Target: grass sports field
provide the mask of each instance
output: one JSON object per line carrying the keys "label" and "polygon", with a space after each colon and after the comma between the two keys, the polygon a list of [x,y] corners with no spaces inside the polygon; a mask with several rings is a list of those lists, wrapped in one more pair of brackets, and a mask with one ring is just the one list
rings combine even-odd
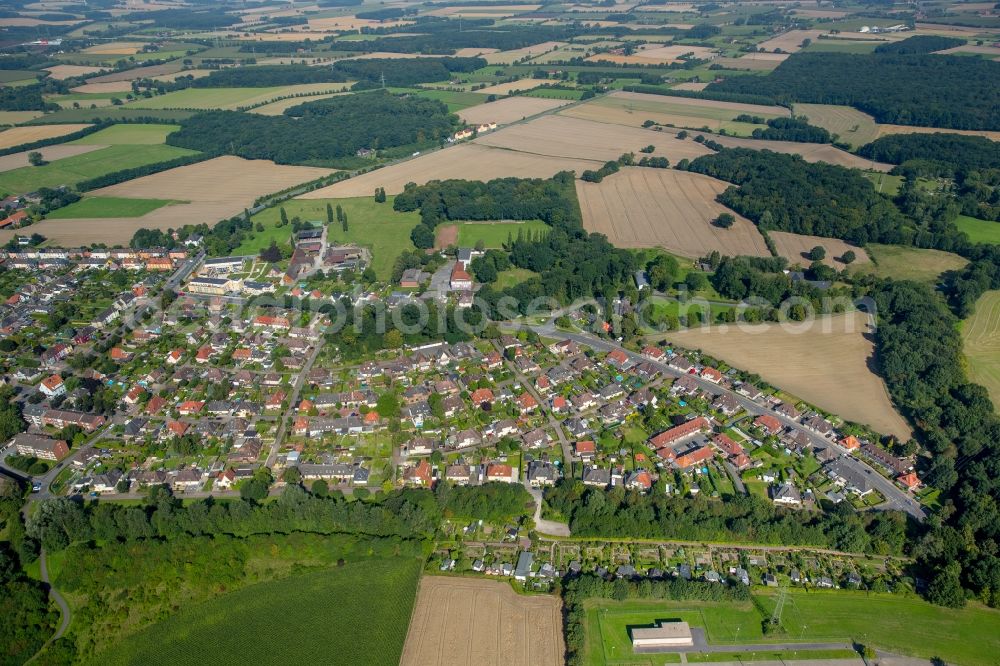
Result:
{"label": "grass sports field", "polygon": [[480,240],[486,248],[501,248],[511,238],[516,238],[520,232],[526,235],[538,232],[545,233],[551,229],[542,222],[537,220],[520,222],[462,222],[450,225],[442,225],[440,230],[444,232],[446,227],[457,227],[454,231],[448,230],[449,237],[457,231],[457,239],[454,243],[460,247],[474,247]]}
{"label": "grass sports field", "polygon": [[[409,234],[420,219],[417,212],[401,213],[393,211],[393,197],[389,196],[387,202],[381,204],[375,203],[372,196],[329,200],[313,200],[293,199],[282,204],[289,218],[298,216],[304,221],[319,221],[325,224],[327,202],[335,207],[339,204],[348,216],[348,230],[346,234],[336,221],[329,227],[328,238],[331,242],[354,243],[371,248],[373,256],[373,266],[379,278],[385,280],[391,276],[394,263],[401,252],[414,249]],[[291,226],[277,227],[280,217],[280,207],[274,207],[263,211],[253,217],[254,223],[260,222],[265,226],[264,231],[255,233],[254,239],[243,242],[233,253],[242,255],[253,254],[270,245],[272,239],[280,244],[286,244],[291,233]]]}
{"label": "grass sports field", "polygon": [[1000,405],[1000,291],[987,291],[978,299],[974,314],[962,323],[963,350],[968,361],[967,367],[971,380],[986,387],[994,403]]}
{"label": "grass sports field", "polygon": [[150,145],[163,144],[169,134],[179,129],[180,125],[156,124],[117,124],[72,142],[73,144],[92,145]]}
{"label": "grass sports field", "polygon": [[989,221],[963,215],[959,215],[955,221],[959,229],[967,234],[972,242],[977,243],[1000,244],[1000,222]]}
{"label": "grass sports field", "polygon": [[166,620],[132,636],[102,658],[108,666],[138,664],[203,665],[206,654],[214,654],[214,662],[238,664],[248,645],[254,645],[254,657],[261,663],[359,663],[394,666],[400,661],[421,567],[417,560],[396,559],[361,562],[277,581],[261,583],[179,611]]}
{"label": "grass sports field", "polygon": [[859,266],[858,270],[873,270],[879,276],[902,280],[911,280],[936,283],[941,273],[948,270],[956,270],[965,266],[968,262],[959,256],[951,253],[930,249],[921,249],[889,245],[869,244],[866,248],[877,265],[873,267],[869,265]]}
{"label": "grass sports field", "polygon": [[56,210],[46,216],[49,219],[97,218],[113,217],[139,217],[174,202],[167,200],[145,199],[134,199],[114,197],[88,197],[68,206]]}
{"label": "grass sports field", "polygon": [[57,187],[61,185],[74,185],[81,181],[117,171],[165,161],[197,152],[167,145],[149,145],[140,150],[128,145],[116,145],[72,157],[65,158],[39,167],[24,167],[0,174],[0,192],[20,194],[33,191],[41,187]]}
{"label": "grass sports field", "polygon": [[[656,620],[677,619],[705,629],[709,644],[747,644],[771,642],[845,642],[856,641],[899,653],[927,658],[938,657],[948,662],[970,666],[993,664],[995,654],[1000,648],[1000,611],[977,605],[960,610],[943,609],[919,599],[841,590],[832,592],[791,590],[782,616],[783,634],[763,636],[761,612],[751,603],[639,600],[623,602],[592,600],[587,604],[586,641],[586,664],[635,663],[628,632],[628,626],[649,625]],[[674,655],[643,655],[643,664],[677,663]],[[761,608],[769,614],[776,602],[772,593],[756,595]],[[800,656],[848,656],[807,652]]]}

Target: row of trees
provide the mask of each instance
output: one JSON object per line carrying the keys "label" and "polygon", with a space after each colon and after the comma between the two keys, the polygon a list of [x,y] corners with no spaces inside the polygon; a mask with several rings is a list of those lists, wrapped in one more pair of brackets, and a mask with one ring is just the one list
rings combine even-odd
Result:
{"label": "row of trees", "polygon": [[903,552],[906,541],[906,523],[903,514],[882,512],[859,514],[848,506],[841,506],[827,512],[790,511],[777,508],[767,500],[753,496],[732,496],[721,502],[701,497],[690,499],[669,496],[662,492],[641,494],[616,488],[609,491],[587,487],[577,480],[565,480],[545,493],[546,501],[554,510],[568,518],[571,530],[575,536],[675,539],[689,541],[708,541],[818,546],[851,552],[869,552],[883,554],[898,554]]}

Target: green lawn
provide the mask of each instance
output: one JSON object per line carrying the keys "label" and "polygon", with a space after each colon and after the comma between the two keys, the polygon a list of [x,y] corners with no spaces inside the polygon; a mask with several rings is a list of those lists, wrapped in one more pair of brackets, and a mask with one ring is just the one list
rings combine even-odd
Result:
{"label": "green lawn", "polygon": [[154,124],[117,124],[72,142],[74,144],[99,145],[150,145],[163,144],[168,134],[180,129],[180,125]]}
{"label": "green lawn", "polygon": [[195,151],[164,145],[151,145],[138,150],[132,145],[112,146],[87,153],[54,161],[42,167],[24,167],[0,173],[0,192],[20,194],[33,191],[41,187],[57,187],[61,185],[74,185],[81,181],[117,171],[156,163],[196,153]]}
{"label": "green lawn", "polygon": [[882,277],[888,277],[899,280],[911,280],[936,283],[941,273],[948,270],[956,270],[965,266],[968,262],[958,255],[933,249],[922,249],[890,245],[869,244],[866,248],[875,260],[875,265],[857,266],[856,271],[873,272]]}
{"label": "green lawn", "polygon": [[963,215],[959,215],[956,219],[956,224],[960,230],[966,233],[971,241],[977,243],[1000,244],[1000,222],[996,222],[985,220]]}
{"label": "green lawn", "polygon": [[988,391],[995,404],[1000,404],[1000,335],[998,335],[997,323],[1000,316],[1000,291],[992,290],[984,293],[976,303],[975,310],[972,316],[962,322],[961,327],[963,350],[968,362],[967,368],[972,381],[985,387]]}
{"label": "green lawn", "polygon": [[[960,611],[932,605],[918,598],[847,591],[807,591],[796,589],[790,591],[782,617],[783,634],[763,636],[761,612],[751,603],[643,600],[626,601],[590,600],[586,607],[586,663],[596,665],[623,663],[634,658],[628,633],[629,626],[648,626],[659,620],[683,620],[695,627],[705,628],[709,644],[745,644],[776,642],[846,642],[855,641],[891,651],[925,658],[938,657],[948,662],[969,666],[993,664],[1000,645],[1000,612],[975,603]],[[775,603],[774,590],[758,590],[755,597],[768,616]],[[657,654],[651,664],[670,663]],[[819,657],[828,655],[807,653],[799,656]]]}
{"label": "green lawn", "polygon": [[136,199],[113,197],[87,197],[73,204],[51,212],[45,216],[49,219],[95,218],[119,218],[140,217],[152,211],[175,202],[168,200],[144,199]]}
{"label": "green lawn", "polygon": [[134,635],[103,656],[102,662],[111,665],[202,665],[208,653],[222,664],[237,664],[251,650],[255,661],[271,664],[350,663],[392,666],[398,665],[406,635],[420,572],[418,560],[397,559],[352,563],[345,566],[259,584],[180,610],[164,621]]}
{"label": "green lawn", "polygon": [[[392,210],[394,196],[389,196],[387,202],[382,204],[375,203],[373,197],[363,197],[323,200],[292,199],[282,204],[289,218],[297,216],[304,221],[326,221],[326,204],[341,205],[348,217],[348,232],[344,232],[336,222],[329,228],[328,239],[333,242],[355,243],[371,248],[373,256],[373,266],[380,279],[389,279],[395,260],[403,251],[415,249],[410,239],[410,232],[420,220],[419,213],[414,212],[400,213]],[[287,244],[291,231],[291,226],[277,227],[280,217],[280,207],[272,207],[253,216],[254,223],[261,222],[265,227],[263,232],[254,232],[254,238],[246,241],[234,250],[234,254],[253,254],[270,245],[272,239],[281,244]]]}
{"label": "green lawn", "polygon": [[874,172],[866,171],[861,174],[872,182],[876,191],[882,193],[892,196],[897,194],[903,182],[903,177],[880,172]]}
{"label": "green lawn", "polygon": [[473,247],[481,240],[486,248],[500,248],[511,238],[516,239],[519,232],[526,235],[530,233],[547,233],[551,228],[539,220],[519,222],[458,222],[458,246],[463,247]]}
{"label": "green lawn", "polygon": [[414,94],[425,98],[438,100],[444,102],[448,107],[450,112],[454,112],[477,105],[485,103],[487,99],[487,95],[473,92],[460,92],[444,90],[438,90],[418,88],[389,88],[390,92]]}
{"label": "green lawn", "polygon": [[516,268],[512,268],[498,273],[498,278],[494,285],[495,289],[504,289],[518,284],[538,275],[539,274],[528,269]]}

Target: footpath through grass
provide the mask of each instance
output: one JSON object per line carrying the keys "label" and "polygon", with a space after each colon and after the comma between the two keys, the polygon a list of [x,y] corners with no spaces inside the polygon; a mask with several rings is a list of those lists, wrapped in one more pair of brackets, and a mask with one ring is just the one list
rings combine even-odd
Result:
{"label": "footpath through grass", "polygon": [[[809,642],[817,643],[847,643],[854,641],[901,654],[971,666],[996,664],[996,656],[1000,651],[1000,612],[974,603],[961,610],[941,608],[914,597],[847,591],[790,590],[782,616],[783,632],[766,636],[762,632],[763,612],[770,616],[776,602],[776,590],[756,590],[755,596],[760,608],[749,602],[742,604],[670,600],[589,601],[586,613],[586,643],[587,663],[593,665],[624,663],[634,659],[629,634],[630,627],[651,625],[658,620],[682,620],[705,629],[709,644],[742,645]],[[764,659],[769,654],[764,651],[744,654],[742,659]],[[801,656],[816,658],[835,656],[805,650]],[[717,660],[716,656],[698,655],[688,661]],[[658,657],[650,663],[673,663]]]}
{"label": "footpath through grass", "polygon": [[373,255],[373,266],[379,279],[389,280],[396,259],[403,251],[415,249],[410,238],[410,232],[420,220],[418,212],[399,213],[393,210],[393,196],[388,196],[385,203],[376,203],[373,196],[338,199],[318,200],[294,199],[260,212],[252,218],[255,225],[259,222],[264,226],[263,231],[253,231],[253,238],[245,240],[233,253],[240,255],[255,254],[269,246],[273,239],[278,245],[288,245],[291,235],[291,226],[277,227],[280,220],[280,209],[284,208],[290,220],[297,216],[303,221],[310,221],[325,224],[327,218],[326,207],[328,203],[335,208],[339,204],[348,216],[348,229],[346,233],[336,221],[329,227],[328,240],[333,243],[353,243],[370,248]]}
{"label": "footpath through grass", "polygon": [[143,630],[100,658],[105,666],[128,665],[201,666],[208,654],[216,664],[242,664],[248,654],[260,664],[361,664],[393,666],[399,663],[414,602],[421,568],[419,560],[399,558],[360,562],[272,582],[264,582],[181,610],[165,621]]}

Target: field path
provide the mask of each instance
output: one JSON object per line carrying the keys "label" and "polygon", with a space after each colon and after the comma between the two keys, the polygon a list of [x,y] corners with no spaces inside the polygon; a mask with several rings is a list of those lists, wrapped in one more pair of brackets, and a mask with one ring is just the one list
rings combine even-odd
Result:
{"label": "field path", "polygon": [[66,601],[51,583],[47,565],[46,553],[43,548],[40,553],[39,563],[42,582],[48,586],[50,596],[60,609],[61,615],[60,623],[55,632],[43,645],[36,654],[29,659],[26,664],[34,661],[49,645],[63,636],[68,628],[72,619],[72,615],[69,607]]}

